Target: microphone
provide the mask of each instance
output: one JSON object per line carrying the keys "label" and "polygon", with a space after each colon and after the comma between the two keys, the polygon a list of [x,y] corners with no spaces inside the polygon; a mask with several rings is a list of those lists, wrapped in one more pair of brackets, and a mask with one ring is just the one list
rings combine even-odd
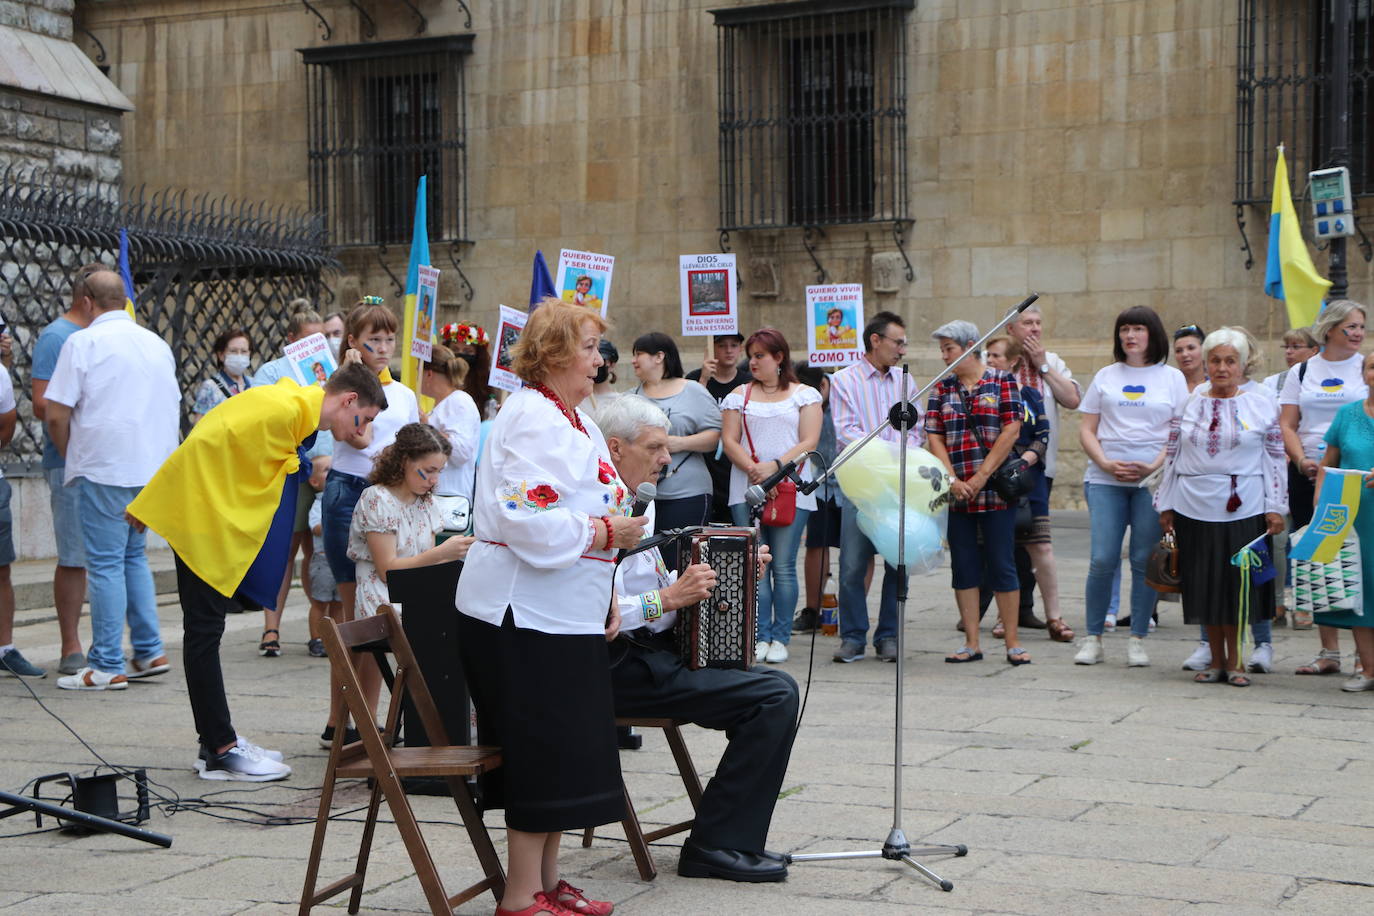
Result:
{"label": "microphone", "polygon": [[645,481],[635,490],[635,499],[632,511],[632,517],[641,517],[645,514],[650,503],[656,498],[657,492],[656,484],[650,481]]}
{"label": "microphone", "polygon": [[777,472],[765,479],[762,483],[751,486],[745,491],[745,502],[752,507],[758,507],[766,502],[768,492],[774,488],[785,479],[796,474],[797,462],[793,460],[784,463]]}

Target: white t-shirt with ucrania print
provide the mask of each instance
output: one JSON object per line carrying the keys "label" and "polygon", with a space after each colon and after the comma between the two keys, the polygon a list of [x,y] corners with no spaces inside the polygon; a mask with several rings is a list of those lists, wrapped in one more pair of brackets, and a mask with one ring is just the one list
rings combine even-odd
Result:
{"label": "white t-shirt with ucrania print", "polygon": [[1298,431],[1306,457],[1319,461],[1325,450],[1324,436],[1339,409],[1349,403],[1364,399],[1369,391],[1362,377],[1363,356],[1357,353],[1344,360],[1332,362],[1320,354],[1307,359],[1305,372],[1300,371],[1302,364],[1291,367],[1279,397],[1280,405],[1298,405],[1300,412]]}
{"label": "white t-shirt with ucrania print", "polygon": [[[1083,394],[1079,409],[1084,414],[1099,414],[1097,436],[1106,457],[1114,461],[1152,462],[1159,456],[1167,441],[1171,419],[1181,409],[1189,394],[1185,378],[1178,369],[1162,364],[1134,367],[1118,362],[1099,370]],[[1119,486],[1140,486],[1139,482],[1121,482],[1090,460],[1084,474],[1084,482]]]}

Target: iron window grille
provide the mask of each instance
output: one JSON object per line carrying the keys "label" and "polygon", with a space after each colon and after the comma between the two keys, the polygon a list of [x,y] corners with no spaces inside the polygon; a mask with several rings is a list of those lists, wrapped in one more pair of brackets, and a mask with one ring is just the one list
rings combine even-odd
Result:
{"label": "iron window grille", "polygon": [[1345,37],[1349,54],[1348,80],[1343,88],[1332,85],[1333,28],[1331,0],[1239,0],[1236,177],[1235,204],[1270,205],[1277,145],[1284,142],[1291,187],[1301,198],[1308,171],[1330,165],[1333,91],[1344,92],[1349,114],[1349,166],[1353,194],[1358,198],[1374,196],[1374,144],[1370,143],[1374,98],[1374,0],[1350,0],[1350,30]]}
{"label": "iron window grille", "polygon": [[907,220],[907,56],[906,17],[916,0],[801,0],[711,11],[718,26],[720,229],[734,230]]}
{"label": "iron window grille", "polygon": [[427,221],[431,241],[464,242],[467,229],[465,59],[472,51],[473,35],[463,34],[300,50],[306,67],[311,208],[324,214],[332,243],[338,246],[381,246],[410,242],[413,230],[415,193],[420,176],[427,175]]}

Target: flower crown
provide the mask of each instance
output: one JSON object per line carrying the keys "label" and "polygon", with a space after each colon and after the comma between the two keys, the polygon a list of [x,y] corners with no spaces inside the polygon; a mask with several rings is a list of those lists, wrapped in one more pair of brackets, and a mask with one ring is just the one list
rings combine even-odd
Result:
{"label": "flower crown", "polygon": [[466,345],[485,346],[489,345],[489,337],[487,333],[482,327],[465,323],[443,325],[440,332],[443,343],[449,347]]}

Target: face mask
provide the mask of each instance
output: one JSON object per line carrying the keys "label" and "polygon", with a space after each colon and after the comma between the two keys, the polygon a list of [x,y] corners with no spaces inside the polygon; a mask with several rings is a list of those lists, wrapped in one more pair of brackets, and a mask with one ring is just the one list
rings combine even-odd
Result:
{"label": "face mask", "polygon": [[465,353],[460,353],[455,355],[460,359],[464,360],[468,365],[471,368],[475,367],[477,360],[475,354]]}
{"label": "face mask", "polygon": [[334,337],[326,337],[329,350],[335,361],[337,363],[340,357],[340,351],[342,338]]}
{"label": "face mask", "polygon": [[598,369],[594,379],[594,384],[603,384],[609,379],[609,367],[604,364]]}
{"label": "face mask", "polygon": [[224,364],[225,370],[232,375],[241,375],[248,369],[250,362],[250,356],[246,354],[229,354],[225,356]]}

